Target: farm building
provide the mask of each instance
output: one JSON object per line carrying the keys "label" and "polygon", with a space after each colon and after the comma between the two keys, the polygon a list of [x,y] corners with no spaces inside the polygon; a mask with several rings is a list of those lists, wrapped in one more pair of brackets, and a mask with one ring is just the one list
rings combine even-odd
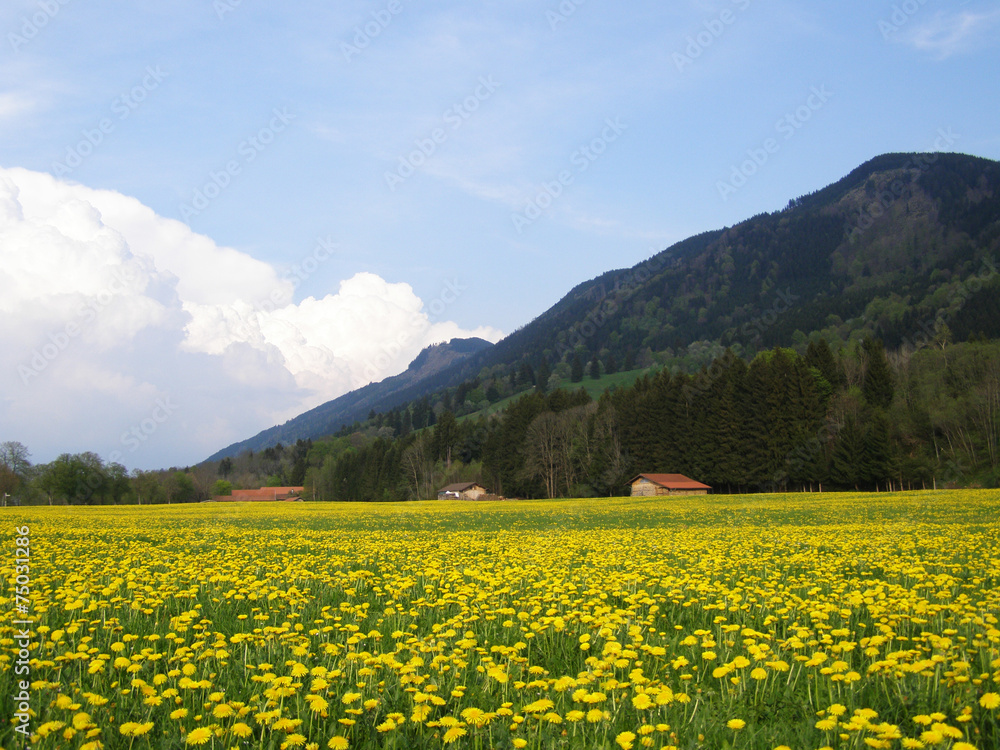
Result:
{"label": "farm building", "polygon": [[442,488],[438,492],[438,500],[452,499],[477,500],[482,496],[487,494],[487,490],[479,484],[474,482],[460,483],[452,484]]}
{"label": "farm building", "polygon": [[213,497],[212,501],[225,502],[254,502],[277,501],[293,501],[300,500],[304,487],[263,487],[259,489],[245,490],[233,490],[231,495]]}
{"label": "farm building", "polygon": [[700,495],[707,494],[711,487],[680,474],[640,474],[629,481],[631,488],[631,496]]}

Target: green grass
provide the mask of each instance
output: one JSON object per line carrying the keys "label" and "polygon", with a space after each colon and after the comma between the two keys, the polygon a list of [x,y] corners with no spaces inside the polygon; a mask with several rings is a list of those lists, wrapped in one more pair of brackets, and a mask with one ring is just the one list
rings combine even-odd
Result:
{"label": "green grass", "polygon": [[[565,379],[560,382],[558,389],[568,391],[575,391],[583,388],[593,400],[597,400],[604,392],[614,388],[631,387],[642,375],[655,371],[656,367],[615,373],[610,375],[605,374],[598,379],[593,379],[588,375],[578,384]],[[527,390],[515,394],[492,404],[485,409],[470,413],[459,417],[457,421],[461,421],[494,415],[503,412],[510,404],[531,391]]]}

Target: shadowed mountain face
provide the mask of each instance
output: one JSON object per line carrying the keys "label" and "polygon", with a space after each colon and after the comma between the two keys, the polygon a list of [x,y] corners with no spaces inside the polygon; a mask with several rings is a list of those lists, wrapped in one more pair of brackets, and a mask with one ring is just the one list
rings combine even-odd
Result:
{"label": "shadowed mountain face", "polygon": [[698,235],[673,246],[632,268],[611,271],[575,287],[548,311],[493,346],[476,338],[424,350],[405,373],[355,391],[217,454],[213,458],[331,433],[373,411],[382,412],[476,376],[484,368],[513,370],[523,363],[552,367],[570,357],[613,356],[619,363],[642,358],[644,354],[699,345],[729,347],[742,354],[794,343],[813,331],[835,331],[842,339],[863,328],[880,337],[890,349],[915,340],[943,319],[956,342],[978,334],[1000,338],[1000,287],[994,267],[1000,264],[1000,163],[972,156],[942,154],[888,154],[872,159],[832,185],[789,202],[785,210],[753,217],[735,226]]}

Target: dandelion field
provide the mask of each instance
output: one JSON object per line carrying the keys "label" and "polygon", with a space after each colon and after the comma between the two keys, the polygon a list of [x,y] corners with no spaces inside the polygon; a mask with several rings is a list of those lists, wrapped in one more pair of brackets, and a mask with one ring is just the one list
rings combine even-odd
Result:
{"label": "dandelion field", "polygon": [[812,494],[385,505],[279,504],[5,509],[0,537],[9,553],[0,559],[0,692],[3,708],[0,748],[27,746],[8,723],[15,691],[14,528],[31,527],[31,729],[35,748],[623,748],[941,748],[991,750],[1000,746],[1000,493],[993,490],[891,494]]}

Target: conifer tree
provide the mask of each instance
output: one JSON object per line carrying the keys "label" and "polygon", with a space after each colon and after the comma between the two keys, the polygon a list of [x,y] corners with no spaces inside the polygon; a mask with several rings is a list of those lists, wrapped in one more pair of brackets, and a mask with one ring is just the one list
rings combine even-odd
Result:
{"label": "conifer tree", "polygon": [[894,393],[894,384],[892,372],[884,351],[882,342],[877,339],[866,338],[862,343],[861,349],[866,365],[864,378],[862,384],[862,394],[868,404],[878,409],[886,409],[891,405]]}
{"label": "conifer tree", "polygon": [[844,424],[837,437],[831,460],[831,477],[837,484],[856,489],[864,478],[865,456],[864,433],[854,416],[849,414],[845,419]]}

